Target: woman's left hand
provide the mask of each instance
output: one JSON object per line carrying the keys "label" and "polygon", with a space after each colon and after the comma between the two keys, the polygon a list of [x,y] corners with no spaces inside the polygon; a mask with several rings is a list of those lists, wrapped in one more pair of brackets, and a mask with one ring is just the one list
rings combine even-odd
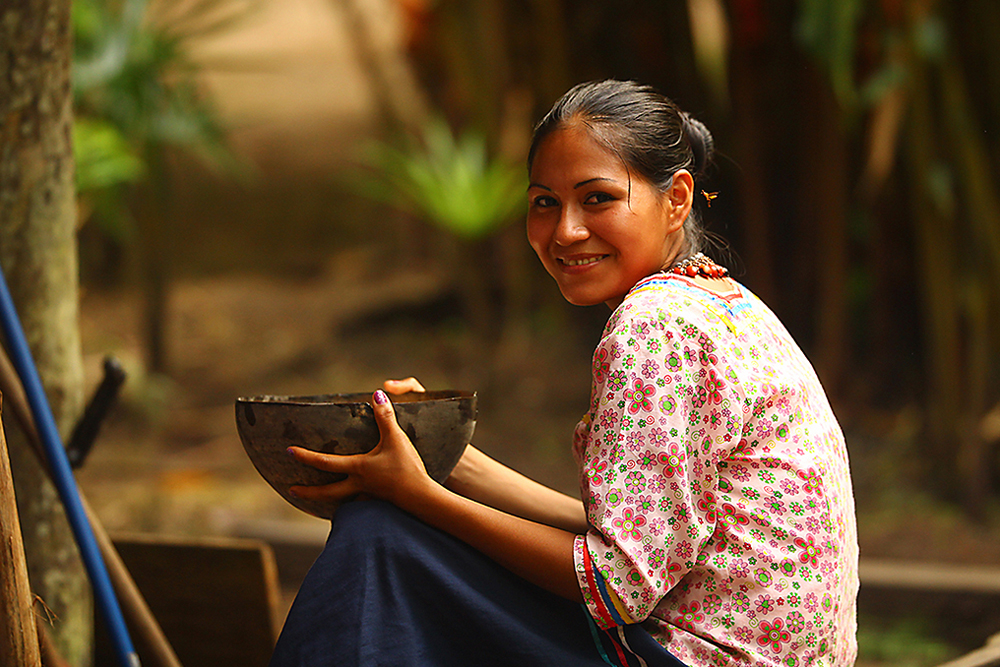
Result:
{"label": "woman's left hand", "polygon": [[300,462],[325,471],[346,474],[347,478],[343,481],[321,486],[294,486],[289,490],[297,496],[306,499],[339,503],[361,494],[387,500],[405,509],[431,485],[436,484],[429,476],[419,455],[407,436],[398,425],[392,404],[385,392],[380,389],[373,394],[372,405],[381,440],[370,452],[364,454],[340,455],[322,453],[294,446],[288,448],[288,453]]}

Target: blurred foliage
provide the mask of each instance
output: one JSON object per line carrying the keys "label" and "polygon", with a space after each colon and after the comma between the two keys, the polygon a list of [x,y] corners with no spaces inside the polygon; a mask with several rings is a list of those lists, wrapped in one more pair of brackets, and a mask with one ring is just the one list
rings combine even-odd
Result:
{"label": "blurred foliage", "polygon": [[228,30],[257,6],[258,0],[192,0],[151,4],[146,0],[74,0],[72,16],[74,44],[73,85],[79,169],[81,224],[92,209],[107,240],[117,248],[111,255],[122,255],[135,269],[145,296],[144,338],[150,369],[159,372],[167,369],[165,338],[170,246],[170,173],[166,165],[172,150],[195,155],[208,165],[235,174],[240,164],[227,147],[225,130],[209,97],[202,92],[197,79],[198,69],[189,52],[197,39]]}
{"label": "blurred foliage", "polygon": [[857,97],[855,85],[855,57],[859,23],[867,3],[862,0],[799,0],[799,14],[797,36],[806,49],[828,68],[833,88],[842,105],[849,108],[853,106]]}
{"label": "blurred foliage", "polygon": [[79,118],[74,126],[73,144],[77,167],[76,178],[76,187],[79,192],[87,192],[137,180],[144,176],[144,164],[131,150],[126,139],[115,126],[105,121],[83,118]]}
{"label": "blurred foliage", "polygon": [[105,232],[120,243],[126,241],[131,230],[125,214],[120,190],[122,186],[139,181],[145,177],[145,165],[116,126],[106,121],[83,117],[75,117],[73,128],[73,147],[76,164],[75,172],[77,196],[80,203],[80,223],[85,222],[94,212]]}
{"label": "blurred foliage", "polygon": [[374,170],[373,178],[360,180],[358,184],[361,192],[377,200],[402,209],[463,239],[479,239],[491,234],[512,221],[523,206],[527,184],[523,168],[499,158],[490,158],[485,139],[479,132],[467,131],[456,138],[445,121],[439,118],[433,118],[424,124],[419,140],[409,139],[402,149],[383,141],[371,144],[363,161]]}
{"label": "blurred foliage", "polygon": [[77,183],[81,196],[101,192],[107,204],[100,219],[114,237],[121,238],[123,220],[128,220],[125,192],[118,187],[154,176],[150,163],[168,148],[179,148],[202,158],[207,164],[232,170],[239,164],[226,145],[224,128],[209,98],[200,91],[196,78],[198,69],[188,54],[192,40],[230,28],[253,8],[255,0],[198,0],[176,4],[173,13],[153,13],[147,0],[74,0],[72,13],[74,45],[73,82],[76,118],[75,139],[79,173]]}
{"label": "blurred foliage", "polygon": [[[934,390],[926,396],[925,456],[933,469],[948,471],[942,490],[960,496],[970,512],[982,516],[985,501],[995,490],[995,443],[983,435],[981,424],[1000,396],[1000,365],[988,351],[1000,343],[1000,166],[990,158],[989,130],[1000,110],[977,103],[975,76],[966,69],[955,33],[973,35],[980,28],[956,23],[961,17],[943,3],[911,0],[867,4],[821,0],[802,0],[803,29],[800,33],[814,55],[824,65],[847,115],[856,111],[854,99],[867,101],[866,171],[859,176],[869,206],[894,194],[891,189],[894,180],[905,179],[909,226],[915,240],[913,258],[922,300],[925,376]],[[973,17],[985,3],[969,3],[968,16]],[[879,46],[865,51],[858,46],[865,42]]]}

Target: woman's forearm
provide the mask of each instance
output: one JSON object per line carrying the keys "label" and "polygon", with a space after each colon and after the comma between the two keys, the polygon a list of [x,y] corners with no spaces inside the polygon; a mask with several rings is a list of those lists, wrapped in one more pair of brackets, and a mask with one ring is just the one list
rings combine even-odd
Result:
{"label": "woman's forearm", "polygon": [[582,502],[530,479],[497,461],[470,445],[445,485],[454,492],[478,502],[525,519],[561,529],[575,534],[586,533],[589,527]]}
{"label": "woman's forearm", "polygon": [[453,535],[486,555],[519,576],[551,592],[576,602],[582,602],[582,596],[575,570],[573,549],[575,533],[512,515],[462,496],[444,487],[438,486],[421,496],[419,501],[403,508],[427,523]]}

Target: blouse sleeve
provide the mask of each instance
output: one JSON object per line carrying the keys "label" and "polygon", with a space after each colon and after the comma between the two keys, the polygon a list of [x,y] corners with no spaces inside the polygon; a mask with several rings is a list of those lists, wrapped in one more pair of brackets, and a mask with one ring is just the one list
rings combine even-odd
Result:
{"label": "blouse sleeve", "polygon": [[709,556],[705,549],[716,527],[717,463],[739,442],[742,425],[742,405],[735,376],[720,359],[715,343],[702,331],[682,319],[648,315],[623,318],[611,324],[595,351],[590,412],[578,429],[575,449],[581,464],[583,494],[592,530],[576,538],[574,553],[576,571],[586,605],[598,625],[603,628],[643,621],[686,573]]}

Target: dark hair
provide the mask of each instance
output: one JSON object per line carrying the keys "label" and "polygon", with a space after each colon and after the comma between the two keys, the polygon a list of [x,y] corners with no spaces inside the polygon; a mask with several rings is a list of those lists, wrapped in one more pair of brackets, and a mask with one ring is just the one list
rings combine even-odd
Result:
{"label": "dark hair", "polygon": [[[676,170],[687,169],[697,182],[705,177],[714,152],[714,142],[711,134],[703,124],[683,111],[671,100],[650,86],[631,81],[606,80],[579,84],[562,96],[535,127],[528,155],[529,171],[542,140],[553,132],[575,122],[582,123],[596,138],[621,159],[629,170],[639,174],[661,192],[668,190]],[[684,224],[685,245],[678,260],[702,250],[704,234],[694,206]]]}

